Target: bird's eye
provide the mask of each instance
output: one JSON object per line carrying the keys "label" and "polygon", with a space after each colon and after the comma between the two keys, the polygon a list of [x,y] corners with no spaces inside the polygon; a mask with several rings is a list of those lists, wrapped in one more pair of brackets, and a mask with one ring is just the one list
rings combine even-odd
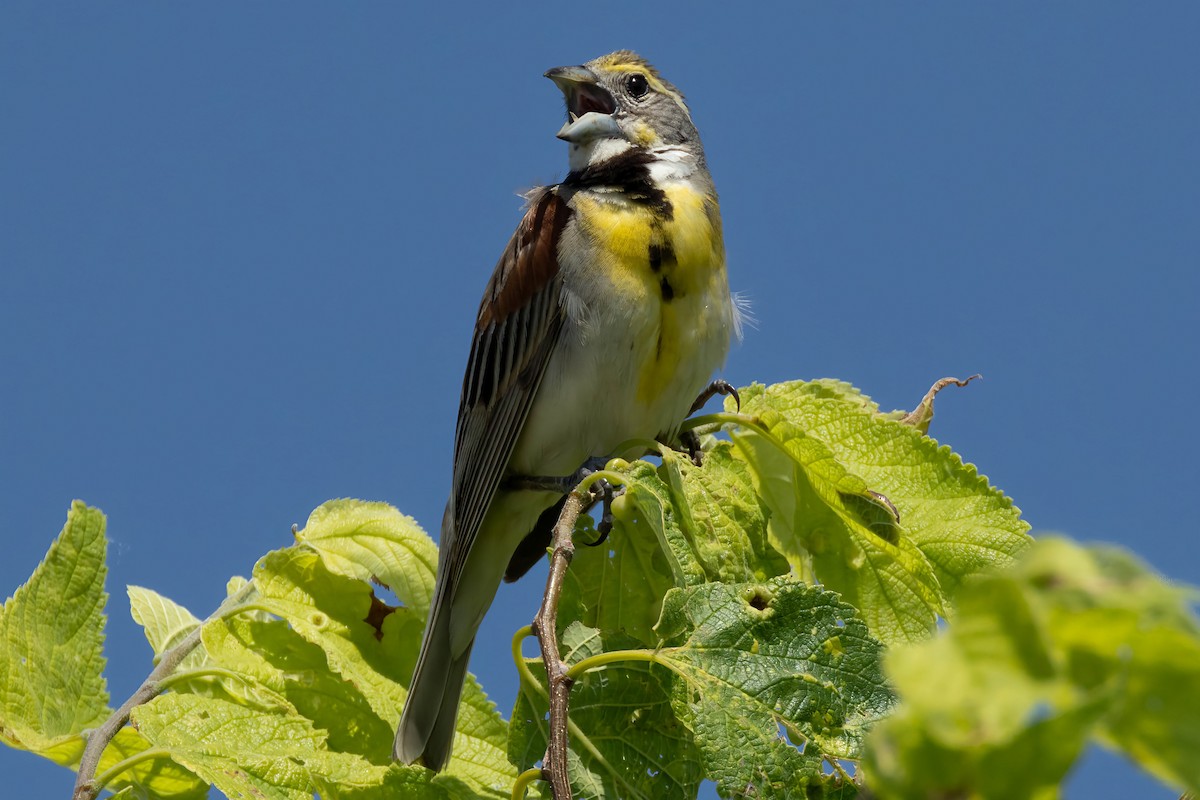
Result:
{"label": "bird's eye", "polygon": [[631,96],[635,98],[640,98],[646,95],[649,90],[648,82],[645,76],[639,73],[632,73],[626,80],[626,87]]}

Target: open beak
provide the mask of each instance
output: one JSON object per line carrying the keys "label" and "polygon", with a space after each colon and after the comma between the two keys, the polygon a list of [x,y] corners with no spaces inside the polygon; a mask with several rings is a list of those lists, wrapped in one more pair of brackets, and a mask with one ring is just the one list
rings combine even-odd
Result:
{"label": "open beak", "polygon": [[568,120],[557,134],[558,138],[576,144],[600,138],[625,138],[614,117],[616,104],[611,94],[599,85],[597,76],[590,70],[582,66],[557,67],[546,72],[545,76],[555,82],[564,95],[567,107]]}

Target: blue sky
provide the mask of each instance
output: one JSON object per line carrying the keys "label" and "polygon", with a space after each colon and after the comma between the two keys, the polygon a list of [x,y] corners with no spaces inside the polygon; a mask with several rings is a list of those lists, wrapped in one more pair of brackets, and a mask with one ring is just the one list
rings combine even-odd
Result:
{"label": "blue sky", "polygon": [[[1200,349],[1200,104],[1196,100],[1200,6],[1193,3],[792,3],[745,8],[582,2],[537,6],[355,3],[58,4],[8,1],[0,10],[0,563],[0,595],[9,594],[34,568],[77,496],[110,515],[109,688],[122,700],[149,670],[149,648],[128,615],[125,584],[157,588],[202,615],[219,602],[227,576],[248,573],[259,554],[290,542],[289,528],[323,500],[344,495],[389,501],[435,530],[448,486],[453,425],[471,325],[482,287],[519,217],[518,190],[565,174],[561,96],[541,72],[624,47],[642,52],[688,95],[722,200],[732,285],[752,298],[759,323],[732,352],[723,375],[735,383],[832,376],[853,382],[888,407],[911,407],[935,378],[981,372],[985,380],[941,396],[933,431],[1014,498],[1034,528],[1128,545],[1174,579],[1200,583],[1192,504],[1200,481],[1195,413]],[[511,708],[516,686],[507,641],[532,616],[542,576],[502,591],[477,644],[473,667],[502,709]],[[1067,796],[1174,798],[1116,758],[1092,752],[1074,778]],[[0,770],[29,797],[66,796],[69,773],[3,747]]]}

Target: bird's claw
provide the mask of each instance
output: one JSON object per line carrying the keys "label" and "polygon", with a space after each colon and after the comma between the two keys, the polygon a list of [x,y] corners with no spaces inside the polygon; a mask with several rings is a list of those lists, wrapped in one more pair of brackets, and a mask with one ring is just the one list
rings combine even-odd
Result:
{"label": "bird's claw", "polygon": [[597,530],[600,534],[596,541],[584,544],[590,547],[595,547],[604,543],[612,531],[613,525],[612,503],[615,497],[624,491],[624,487],[613,488],[613,485],[604,480],[600,480],[592,487],[593,495],[593,503],[599,500],[602,504],[601,517],[597,525]]}
{"label": "bird's claw", "polygon": [[699,436],[694,431],[688,430],[679,433],[679,442],[682,447],[687,453],[691,461],[697,467],[703,466],[702,448]]}
{"label": "bird's claw", "polygon": [[503,482],[503,488],[513,490],[554,491],[564,494],[570,492],[581,482],[590,475],[604,468],[607,462],[603,457],[594,457],[589,459],[572,474],[565,476],[537,476],[511,475]]}
{"label": "bird's claw", "polygon": [[731,396],[735,399],[739,412],[740,410],[740,396],[736,388],[726,381],[722,379],[716,379],[711,382],[700,394],[696,399],[688,412],[688,416],[698,411],[715,395]]}

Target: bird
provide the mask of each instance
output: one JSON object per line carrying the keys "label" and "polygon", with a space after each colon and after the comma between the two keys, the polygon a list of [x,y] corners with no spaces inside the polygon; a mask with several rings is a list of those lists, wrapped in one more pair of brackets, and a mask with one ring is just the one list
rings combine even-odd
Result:
{"label": "bird", "polygon": [[516,485],[522,477],[568,476],[632,438],[671,440],[726,357],[739,317],[729,289],[719,204],[700,138],[683,95],[641,56],[622,49],[579,65],[554,68],[544,73],[564,95],[568,119],[556,135],[568,144],[568,173],[562,182],[527,192],[524,215],[491,275],[479,307],[463,381],[455,436],[451,491],[443,517],[434,592],[422,642],[395,738],[393,758],[439,771],[449,762],[460,698],[476,632],[502,581],[513,582],[544,557],[567,490]]}

